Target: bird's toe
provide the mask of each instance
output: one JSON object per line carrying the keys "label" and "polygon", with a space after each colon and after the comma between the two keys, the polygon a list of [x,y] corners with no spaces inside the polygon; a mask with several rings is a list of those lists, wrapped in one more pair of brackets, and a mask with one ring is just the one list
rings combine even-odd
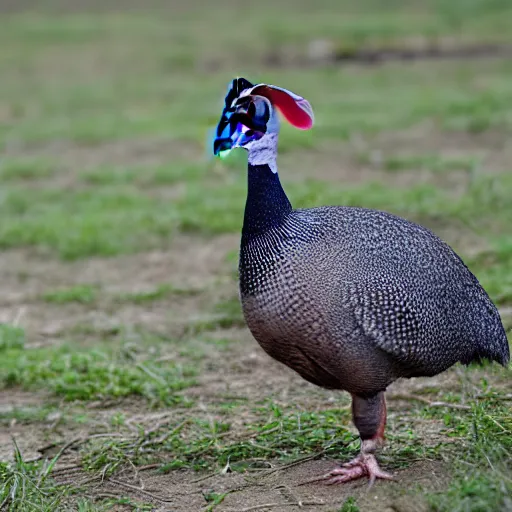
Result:
{"label": "bird's toe", "polygon": [[370,486],[372,486],[377,479],[391,480],[394,477],[389,473],[381,470],[374,455],[370,454],[361,454],[353,460],[338,467],[331,471],[325,478],[325,483],[329,485],[351,481],[363,477],[368,477]]}

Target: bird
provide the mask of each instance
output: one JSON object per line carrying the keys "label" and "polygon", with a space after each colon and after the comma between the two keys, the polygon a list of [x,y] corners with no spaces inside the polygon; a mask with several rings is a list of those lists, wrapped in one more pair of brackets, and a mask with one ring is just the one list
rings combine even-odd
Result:
{"label": "bird", "polygon": [[277,166],[278,139],[281,117],[300,130],[313,128],[314,116],[310,102],[285,88],[263,83],[254,84],[239,76],[230,82],[219,121],[214,133],[213,155],[225,158],[237,147],[248,151],[248,185],[241,237],[239,263],[239,291],[244,318],[254,338],[268,355],[292,369],[307,381],[321,387],[350,393],[352,400],[352,418],[361,440],[360,452],[352,461],[338,466],[325,476],[326,483],[342,483],[363,477],[372,485],[378,479],[392,479],[393,475],[381,469],[376,458],[377,450],[383,445],[386,421],[385,391],[390,384],[400,378],[431,377],[441,373],[457,363],[467,364],[489,360],[507,366],[511,356],[506,334],[497,308],[477,279],[451,247],[427,228],[387,212],[362,207],[322,206],[304,209],[293,209],[280,181]]}

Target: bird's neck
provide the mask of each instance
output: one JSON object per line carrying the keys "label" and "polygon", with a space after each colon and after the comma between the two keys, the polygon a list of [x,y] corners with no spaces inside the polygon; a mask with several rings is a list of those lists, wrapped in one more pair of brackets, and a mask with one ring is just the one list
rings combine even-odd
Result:
{"label": "bird's neck", "polygon": [[277,171],[276,159],[277,145],[277,135],[274,140],[268,141],[275,146],[262,146],[253,149],[249,152],[248,167],[248,190],[242,234],[244,238],[259,235],[281,224],[292,209],[291,205],[281,185]]}

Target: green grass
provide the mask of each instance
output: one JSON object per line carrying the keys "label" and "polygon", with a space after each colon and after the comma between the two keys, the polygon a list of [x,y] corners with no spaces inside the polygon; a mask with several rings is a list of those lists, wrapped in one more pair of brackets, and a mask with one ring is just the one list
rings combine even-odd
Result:
{"label": "green grass", "polygon": [[[357,6],[330,20],[319,4],[314,13],[305,8],[288,10],[286,1],[274,7],[274,13],[288,12],[278,31],[262,8],[245,17],[223,8],[208,18],[209,30],[205,33],[205,20],[184,13],[170,21],[167,16],[102,16],[101,23],[92,15],[79,14],[63,16],[58,23],[50,15],[13,15],[1,34],[9,50],[0,61],[6,78],[0,86],[1,108],[8,120],[3,124],[0,116],[0,144],[33,147],[50,146],[43,156],[13,156],[2,160],[0,178],[5,184],[0,211],[4,219],[0,231],[0,245],[3,249],[31,246],[55,253],[65,260],[112,255],[167,246],[177,232],[214,233],[234,232],[240,228],[245,182],[243,157],[227,163],[205,161],[207,131],[217,120],[222,92],[231,75],[243,72],[237,64],[208,74],[196,68],[197,52],[208,35],[235,18],[234,31],[220,30],[207,45],[213,59],[217,50],[221,56],[242,33],[248,47],[266,33],[274,45],[298,44],[302,39],[329,38],[350,46],[400,44],[413,34],[435,39],[444,35],[465,40],[466,36],[486,41],[507,37],[497,29],[510,10],[506,3],[481,1],[449,8],[436,1],[390,13],[371,1],[371,10]],[[261,53],[269,49],[259,45],[243,57],[249,78],[269,80],[295,89],[309,98],[316,112],[316,128],[307,134],[284,126],[280,151],[293,154],[300,148],[336,147],[340,140],[398,130],[406,130],[432,122],[438,130],[479,132],[488,130],[511,131],[512,67],[507,60],[435,62],[412,66],[400,64],[366,68],[320,67],[306,73],[301,69],[265,69],[260,66]],[[386,209],[421,220],[429,214],[453,217],[450,191],[420,186],[403,191],[382,185],[334,186],[312,181],[285,187],[298,207],[326,203],[360,204]],[[441,174],[455,169],[474,170],[476,163],[471,155],[451,158],[425,153],[389,157],[382,163],[388,170],[406,170],[421,167]],[[460,204],[476,195],[473,189],[455,202],[468,218],[479,218],[483,216],[478,204]],[[83,165],[76,161],[84,154],[66,156],[66,150],[86,147],[99,154]],[[122,164],[101,148],[116,141],[121,144]],[[25,181],[51,177],[54,182],[41,189],[27,188]],[[300,160],[299,154],[282,173],[284,182]],[[508,180],[497,192],[507,199],[512,186]],[[140,164],[138,140],[149,141]],[[182,69],[179,80],[170,79],[175,69]],[[150,142],[168,140],[169,149]],[[323,0],[324,8],[332,8],[332,2]],[[137,61],[138,72],[134,74],[132,63]]]}
{"label": "green grass", "polygon": [[170,296],[192,296],[198,294],[200,290],[180,288],[168,283],[164,283],[151,290],[129,293],[121,294],[114,299],[118,302],[127,302],[141,305],[164,299]]}
{"label": "green grass", "polygon": [[[155,195],[154,191],[129,185],[104,185],[91,189],[64,191],[59,188],[36,190],[13,187],[7,190],[0,206],[0,212],[6,220],[0,229],[0,247],[7,248],[30,246],[48,249],[66,259],[78,259],[93,256],[109,256],[167,246],[175,233],[186,232],[210,235],[240,231],[246,183],[244,173],[239,171],[217,177],[216,183],[190,176],[184,189],[170,201],[167,197]],[[421,222],[435,229],[438,222],[449,223],[455,218],[470,222],[474,228],[484,232],[490,225],[493,232],[501,232],[510,217],[509,197],[512,192],[512,181],[509,175],[476,175],[463,193],[453,198],[453,191],[430,185],[420,184],[402,189],[375,182],[356,186],[339,186],[312,179],[300,183],[288,182],[287,171],[283,170],[282,180],[295,207],[308,207],[325,204],[341,204],[367,207],[387,210]]]}
{"label": "green grass", "polygon": [[29,461],[24,458],[17,443],[13,441],[14,458],[12,462],[0,462],[0,503],[2,510],[13,512],[22,510],[42,512],[64,512],[68,510],[76,510],[80,512],[103,512],[110,509],[115,505],[128,505],[139,512],[153,510],[150,505],[123,498],[115,499],[110,498],[104,499],[92,500],[82,497],[85,490],[70,484],[64,485],[56,483],[51,476],[52,471],[62,455],[62,450],[50,460],[38,461]]}
{"label": "green grass", "polygon": [[[437,154],[412,154],[410,155],[398,155],[385,157],[380,165],[387,171],[395,171],[426,170],[439,173],[443,173],[451,171],[461,171],[472,172],[479,164],[479,158],[469,156],[457,157],[444,157]],[[367,154],[361,157],[361,163],[371,163],[371,160]]]}
{"label": "green grass", "polygon": [[355,498],[351,497],[347,498],[338,512],[360,512],[360,508],[357,506]]}
{"label": "green grass", "polygon": [[84,304],[88,304],[96,301],[98,289],[89,285],[78,285],[70,288],[57,289],[57,290],[45,292],[41,298],[46,302],[58,304],[62,304],[75,302]]}
{"label": "green grass", "polygon": [[[78,274],[91,257],[115,258],[123,254],[172,250],[175,237],[193,237],[209,244],[214,236],[240,231],[246,191],[245,156],[241,150],[225,162],[211,159],[208,130],[217,122],[226,85],[234,75],[281,85],[307,97],[315,108],[315,129],[304,133],[283,125],[279,149],[284,156],[280,176],[294,207],[343,204],[388,210],[428,226],[452,243],[504,313],[512,306],[512,169],[503,148],[512,133],[512,63],[506,58],[396,62],[378,66],[320,63],[308,56],[311,42],[323,40],[338,54],[351,55],[366,50],[496,43],[512,45],[509,27],[512,8],[507,0],[360,1],[319,0],[314,3],[266,0],[237,8],[223,0],[211,8],[196,0],[173,9],[163,6],[88,13],[53,0],[44,0],[37,10],[0,15],[0,185],[0,249],[7,251],[5,311],[28,309],[16,325],[0,324],[0,394],[46,392],[36,406],[15,403],[0,413],[0,425],[39,431],[65,402],[58,429],[107,427],[127,436],[92,440],[82,445],[77,461],[93,475],[114,475],[133,464],[158,463],[163,473],[179,469],[253,471],[265,460],[289,461],[319,452],[342,461],[355,453],[358,445],[348,430],[349,411],[317,403],[311,410],[277,394],[264,402],[245,395],[201,397],[213,414],[189,409],[188,388],[206,389],[204,375],[230,390],[231,375],[246,358],[232,359],[239,342],[219,331],[242,327],[244,322],[234,290],[218,298],[207,288],[179,286],[174,268],[158,282],[142,283],[129,293],[107,293],[109,282],[87,282],[78,275],[35,296],[32,292],[41,258],[58,269],[74,259]],[[433,511],[483,511],[505,508],[510,491],[511,416],[501,385],[508,371],[485,366],[486,385],[459,387],[443,394],[444,402],[471,404],[471,410],[416,407],[398,410],[381,460],[384,467],[403,470],[418,460],[442,460],[453,468],[453,476],[441,492],[407,489],[414,500],[425,494]],[[66,510],[97,511],[124,504],[138,510],[151,509],[124,497],[94,501],[76,496],[75,489],[61,489],[51,478],[51,461],[30,463],[17,450],[13,459],[0,464],[0,502],[9,510]],[[194,312],[179,339],[168,339],[152,321],[140,329],[124,324],[123,310],[154,313],[170,297],[175,304],[197,293],[201,310]],[[145,424],[127,432],[132,411],[121,408],[97,416],[89,404],[132,401],[139,410],[165,406],[174,416],[153,431]],[[84,315],[55,337],[42,334],[56,309],[69,303]],[[431,447],[412,426],[416,417],[443,425],[443,434],[456,441]],[[320,181],[316,171],[340,165],[336,155],[353,164],[344,183]],[[205,510],[215,510],[227,496],[215,488],[205,494]],[[92,308],[112,318],[105,329],[88,320]],[[235,280],[237,254],[230,252],[229,269],[218,281]],[[374,180],[360,181],[358,166],[377,168]],[[357,494],[340,507],[343,512],[359,511]],[[373,145],[390,138],[378,162],[373,157]],[[170,306],[164,325],[179,316]],[[409,142],[399,136],[410,132],[422,134]],[[434,388],[424,392],[438,400],[442,390]],[[20,254],[23,270],[16,268],[14,255]],[[305,163],[304,155],[317,157],[313,164]],[[428,183],[414,179],[418,170]],[[19,274],[19,285],[10,280]]]}
{"label": "green grass", "polygon": [[465,441],[462,450],[452,463],[455,467],[455,477],[447,490],[430,496],[430,502],[434,511],[449,511],[460,512],[464,511],[481,512],[488,510],[506,510],[512,491],[512,481],[509,476],[512,469],[510,465],[512,449],[512,418],[509,407],[503,403],[499,396],[474,403],[471,412],[457,415],[447,411],[442,416],[451,435]]}
{"label": "green grass", "polygon": [[25,334],[22,328],[6,324],[0,324],[0,353],[10,349],[22,349],[24,345],[25,341]]}
{"label": "green grass", "polygon": [[31,180],[48,178],[56,174],[57,170],[51,161],[42,159],[18,158],[3,158],[0,162],[0,181],[5,182],[24,180]]}
{"label": "green grass", "polygon": [[485,288],[498,305],[503,305],[512,303],[512,238],[508,236],[493,239],[493,246],[488,250],[482,252],[476,256],[467,260],[470,267],[478,276]]}
{"label": "green grass", "polygon": [[203,332],[214,331],[218,329],[225,329],[245,326],[245,322],[242,314],[241,305],[238,296],[234,298],[218,302],[212,310],[212,311],[195,319],[192,319],[189,325],[188,335],[196,335]]}
{"label": "green grass", "polygon": [[13,407],[12,409],[2,410],[0,413],[0,425],[7,426],[13,422],[17,424],[29,424],[43,422],[52,414],[58,413],[58,409],[53,406],[46,404],[42,406],[22,407]]}
{"label": "green grass", "polygon": [[259,458],[276,458],[285,461],[303,455],[324,451],[338,456],[355,452],[356,445],[354,437],[345,426],[349,420],[347,412],[337,409],[322,410],[316,413],[303,412],[299,413],[291,409],[284,410],[271,402],[254,410],[257,418],[243,436],[233,430],[229,417],[215,421],[191,417],[183,421],[165,423],[156,430],[143,431],[140,436],[98,442],[94,440],[83,449],[82,458],[84,466],[88,471],[115,471],[129,460],[137,464],[153,463],[164,459],[168,461],[161,465],[160,472],[173,471],[180,468],[206,469],[221,468],[229,464],[232,471],[244,472],[256,466]]}
{"label": "green grass", "polygon": [[156,357],[142,357],[130,347],[114,349],[110,347],[84,350],[78,350],[71,345],[53,348],[23,350],[19,348],[4,351],[0,365],[0,388],[6,389],[17,387],[28,390],[44,389],[65,400],[92,400],[138,396],[145,398],[151,405],[164,404],[169,405],[186,402],[180,391],[194,384],[196,372],[193,368],[170,362],[163,364],[156,361]]}
{"label": "green grass", "polygon": [[98,186],[116,185],[115,186],[128,184],[145,187],[151,187],[163,185],[171,185],[203,178],[208,169],[204,163],[193,163],[185,161],[175,161],[152,165],[129,166],[131,165],[100,167],[90,171],[86,171],[81,174],[80,179],[84,184]]}
{"label": "green grass", "polygon": [[61,506],[66,493],[67,489],[57,487],[50,477],[51,471],[60,456],[54,457],[51,461],[39,462],[25,462],[18,447],[14,442],[14,461],[10,463],[0,463],[0,502],[2,509],[10,511],[23,510],[34,510],[48,512],[52,511],[63,510]]}

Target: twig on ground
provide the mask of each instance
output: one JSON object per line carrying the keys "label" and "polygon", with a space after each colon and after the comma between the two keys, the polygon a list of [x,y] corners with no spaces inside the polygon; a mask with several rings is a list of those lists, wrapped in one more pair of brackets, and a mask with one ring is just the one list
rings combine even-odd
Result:
{"label": "twig on ground", "polygon": [[10,501],[11,497],[9,494],[3,501],[0,505],[0,511],[7,510],[7,508],[6,508]]}
{"label": "twig on ground", "polygon": [[306,484],[314,483],[326,480],[330,477],[331,477],[330,473],[327,473],[327,474],[307,480],[303,481],[298,483],[297,486],[308,485]]}
{"label": "twig on ground", "polygon": [[126,488],[146,496],[156,501],[163,503],[171,503],[175,500],[167,498],[160,497],[146,490],[141,489],[136,486],[111,478],[106,482]]}
{"label": "twig on ground", "polygon": [[167,384],[164,378],[154,372],[147,367],[142,363],[138,363],[136,366],[147,375],[156,381],[165,386]]}
{"label": "twig on ground", "polygon": [[512,399],[512,394],[507,394],[495,396],[494,395],[482,394],[478,394],[474,397],[480,399],[480,398],[485,399],[494,399],[500,401],[511,401]]}
{"label": "twig on ground", "polygon": [[149,435],[157,431],[163,427],[165,423],[159,425],[145,432],[144,436],[146,439],[140,444],[140,448],[143,448],[147,446],[153,446],[162,444],[165,441],[176,434],[186,425],[191,422],[190,417],[180,423],[173,429],[165,433],[159,437],[155,439],[150,439]]}
{"label": "twig on ground", "polygon": [[504,432],[506,433],[510,433],[510,431],[506,428],[504,426],[491,416],[487,414],[486,417],[490,420]]}
{"label": "twig on ground", "polygon": [[281,425],[278,425],[274,427],[265,431],[258,431],[253,433],[248,436],[249,439],[265,435],[272,433],[280,429],[281,429]]}
{"label": "twig on ground", "polygon": [[106,492],[102,492],[92,495],[87,495],[88,498],[92,499],[96,498],[115,499],[119,499],[120,497],[120,495],[118,494]]}
{"label": "twig on ground", "polygon": [[68,480],[63,482],[59,482],[57,485],[60,487],[68,486],[69,485],[73,485],[77,487],[80,487],[86,485],[95,481],[100,481],[102,476],[96,475],[95,476],[87,478],[84,479],[78,482],[74,480]]}
{"label": "twig on ground", "polygon": [[[123,434],[116,432],[113,433],[105,433],[93,434],[86,436],[81,436],[73,439],[64,444],[60,450],[61,455],[73,446],[80,445],[85,443],[92,439],[98,438],[111,437],[124,437]],[[52,448],[59,446],[60,443],[53,443],[43,447],[38,450],[41,454],[47,451]],[[40,460],[41,457],[35,460]]]}
{"label": "twig on ground", "polygon": [[13,325],[17,328],[19,324],[26,311],[26,307],[25,306],[21,306],[18,311],[13,321]]}
{"label": "twig on ground", "polygon": [[[38,455],[40,456],[29,459],[25,459],[24,462],[28,463],[32,463],[37,462],[43,459],[43,457],[42,455]],[[0,509],[1,511],[1,507]]]}
{"label": "twig on ground", "polygon": [[83,468],[79,465],[74,464],[72,465],[64,466],[55,468],[52,472],[52,475],[69,471],[75,471],[80,470]]}
{"label": "twig on ground", "polygon": [[161,465],[161,463],[152,463],[154,464],[150,464],[139,467],[138,470],[139,472],[146,471],[153,469],[159,468]]}
{"label": "twig on ground", "polygon": [[269,476],[269,475],[279,471],[283,471],[290,468],[303,463],[313,460],[318,457],[321,456],[322,452],[315,454],[310,456],[304,457],[291,463],[281,466],[269,470],[265,470],[264,474],[257,475],[257,478],[261,478]]}
{"label": "twig on ground", "polygon": [[394,394],[386,397],[390,400],[395,400],[416,401],[424,403],[430,407],[445,407],[454,409],[465,410],[471,410],[471,407],[466,405],[454,403],[445,402],[441,401],[432,401],[426,398],[417,395],[403,394]]}
{"label": "twig on ground", "polygon": [[[250,512],[267,508],[271,509],[275,507],[292,507],[315,506],[326,505],[327,503],[323,501],[300,501],[296,503],[270,503],[262,504],[244,508],[242,509],[238,509],[236,512],[246,512]],[[235,512],[233,509],[229,509],[225,512]]]}
{"label": "twig on ground", "polygon": [[326,454],[330,450],[334,447],[339,445],[346,446],[351,443],[334,443],[321,451],[311,455],[292,462],[283,466],[280,466],[273,469],[269,470],[262,474],[257,476],[257,478],[262,478],[279,471],[285,470],[300,464],[313,460]]}
{"label": "twig on ground", "polygon": [[213,477],[219,474],[219,472],[217,471],[201,477],[190,482],[192,484],[198,483]]}

